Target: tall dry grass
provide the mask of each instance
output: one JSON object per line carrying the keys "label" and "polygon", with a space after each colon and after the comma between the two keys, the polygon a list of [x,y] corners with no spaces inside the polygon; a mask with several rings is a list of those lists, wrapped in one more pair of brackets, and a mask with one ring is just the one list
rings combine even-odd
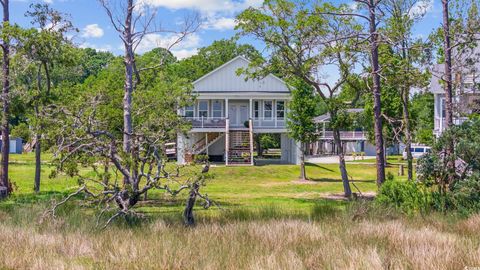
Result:
{"label": "tall dry grass", "polygon": [[225,222],[205,221],[194,228],[186,228],[178,224],[159,220],[136,227],[113,226],[105,231],[92,230],[86,223],[72,228],[63,220],[38,224],[33,218],[31,224],[26,222],[28,215],[12,218],[10,213],[2,213],[0,217],[0,268],[21,269],[462,269],[466,266],[480,266],[480,216],[474,216],[466,220],[448,221],[441,217],[380,219],[364,218],[356,222],[344,215],[329,215],[315,221],[282,218]]}

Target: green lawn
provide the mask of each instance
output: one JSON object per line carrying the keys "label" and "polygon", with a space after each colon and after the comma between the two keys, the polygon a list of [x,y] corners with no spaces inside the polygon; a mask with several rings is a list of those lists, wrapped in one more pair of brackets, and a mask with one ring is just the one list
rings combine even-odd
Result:
{"label": "green lawn", "polygon": [[[210,198],[218,202],[222,207],[232,209],[240,209],[260,208],[272,205],[286,211],[308,211],[328,194],[335,193],[342,193],[342,186],[338,166],[334,164],[307,164],[307,174],[311,181],[304,183],[298,182],[299,167],[294,165],[276,165],[237,167],[213,166],[211,171],[214,178],[208,181],[207,186],[202,188],[202,192],[208,194]],[[14,196],[2,204],[36,200],[47,200],[54,194],[64,195],[76,189],[77,185],[76,180],[63,176],[52,179],[48,177],[52,169],[48,164],[51,155],[44,155],[46,164],[42,164],[42,177],[41,192],[38,197],[33,194],[33,181],[34,171],[33,154],[11,155],[14,162],[10,167],[10,177],[16,188]],[[347,169],[355,184],[363,192],[374,192],[377,188],[375,183],[376,173],[374,165],[364,164],[348,164]],[[156,203],[151,203],[140,206],[141,210],[148,213],[169,212],[179,212],[184,200],[183,195],[174,200],[159,191],[152,191],[149,195]],[[396,175],[398,168],[394,166],[386,169]],[[341,205],[341,202],[332,202],[336,205]],[[356,188],[352,186],[352,191],[357,192]]]}

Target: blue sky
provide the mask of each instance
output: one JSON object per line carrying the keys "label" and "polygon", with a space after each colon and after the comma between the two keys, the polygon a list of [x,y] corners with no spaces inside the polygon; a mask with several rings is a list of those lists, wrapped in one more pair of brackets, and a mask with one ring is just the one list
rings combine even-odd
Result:
{"label": "blue sky", "polygon": [[[236,15],[248,6],[259,6],[263,0],[138,0],[158,10],[157,20],[166,28],[176,28],[178,23],[188,13],[196,12],[203,18],[204,24],[200,30],[187,38],[183,43],[173,47],[172,52],[179,58],[187,57],[193,54],[201,47],[207,46],[215,40],[232,37],[235,33],[234,29],[234,19]],[[31,3],[49,3],[53,8],[69,15],[75,27],[81,31],[73,38],[75,43],[82,47],[91,47],[96,49],[110,51],[117,55],[122,53],[121,44],[117,32],[113,29],[105,12],[97,0],[40,0],[36,1],[20,0],[11,0],[11,20],[25,27],[31,26],[29,20],[23,16]],[[424,19],[417,26],[415,30],[416,36],[427,37],[431,30],[439,26],[441,18],[441,11],[440,0],[425,0],[421,9],[426,10]],[[146,38],[137,50],[138,54],[166,43],[165,40],[172,39],[166,34],[161,35],[152,35]],[[241,43],[250,43],[262,51],[264,46],[257,41],[247,38],[242,38]],[[350,4],[354,1],[334,0]],[[125,0],[110,0],[114,2]]]}

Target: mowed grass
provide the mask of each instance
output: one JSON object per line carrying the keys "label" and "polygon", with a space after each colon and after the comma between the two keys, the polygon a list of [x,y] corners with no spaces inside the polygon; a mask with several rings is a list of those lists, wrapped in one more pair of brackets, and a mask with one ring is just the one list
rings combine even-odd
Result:
{"label": "mowed grass", "polygon": [[[308,212],[319,201],[332,194],[342,194],[343,190],[338,165],[332,164],[307,164],[307,174],[310,180],[306,182],[298,181],[299,171],[299,166],[293,165],[239,166],[234,167],[218,166],[212,166],[211,171],[213,178],[208,180],[206,186],[201,188],[201,192],[207,194],[223,208],[232,208],[253,209],[271,206],[279,207],[286,211],[290,210],[296,213],[300,211]],[[33,183],[35,168],[33,154],[24,154],[20,155],[12,155],[10,159],[15,161],[10,167],[10,178],[16,188],[14,194],[10,202],[18,202],[32,200],[48,200],[52,196],[57,194],[56,198],[74,191],[78,186],[76,179],[61,176],[54,178],[48,178],[53,168],[49,163],[51,155],[45,154],[42,166],[41,193],[37,195],[33,194]],[[353,184],[351,189],[355,192],[377,192],[375,165],[359,164],[348,164],[347,168]],[[184,201],[184,196],[181,195],[174,199],[160,191],[151,191],[149,195],[150,203],[140,205],[138,210],[151,214],[165,212],[180,212]],[[386,169],[394,174],[397,172],[398,168],[394,166]],[[203,212],[207,215],[218,210],[214,208]],[[189,170],[200,170],[200,168],[189,168]],[[89,168],[82,168],[86,173]],[[344,204],[335,202],[340,206]]]}

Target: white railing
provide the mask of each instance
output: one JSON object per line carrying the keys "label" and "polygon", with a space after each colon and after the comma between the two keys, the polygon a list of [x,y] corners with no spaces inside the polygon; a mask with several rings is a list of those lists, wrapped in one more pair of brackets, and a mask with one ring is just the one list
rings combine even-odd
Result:
{"label": "white railing", "polygon": [[268,118],[263,117],[259,117],[257,118],[253,118],[253,127],[256,128],[286,128],[286,123],[285,118],[278,118],[274,117]]}
{"label": "white railing", "polygon": [[[364,131],[340,131],[340,139],[343,140],[366,140],[366,132]],[[332,140],[334,139],[333,135],[333,131],[322,131],[321,134],[320,138],[323,139],[327,139]]]}
{"label": "white railing", "polygon": [[191,122],[193,128],[225,128],[226,126],[226,118],[222,117],[184,117],[187,121]]}
{"label": "white railing", "polygon": [[[445,130],[446,125],[446,121],[445,118],[441,118],[435,117],[434,128],[436,130],[441,131]],[[460,125],[464,123],[464,122],[468,120],[468,118],[464,117],[460,117],[458,118],[454,118],[453,120],[453,124],[456,125]]]}

